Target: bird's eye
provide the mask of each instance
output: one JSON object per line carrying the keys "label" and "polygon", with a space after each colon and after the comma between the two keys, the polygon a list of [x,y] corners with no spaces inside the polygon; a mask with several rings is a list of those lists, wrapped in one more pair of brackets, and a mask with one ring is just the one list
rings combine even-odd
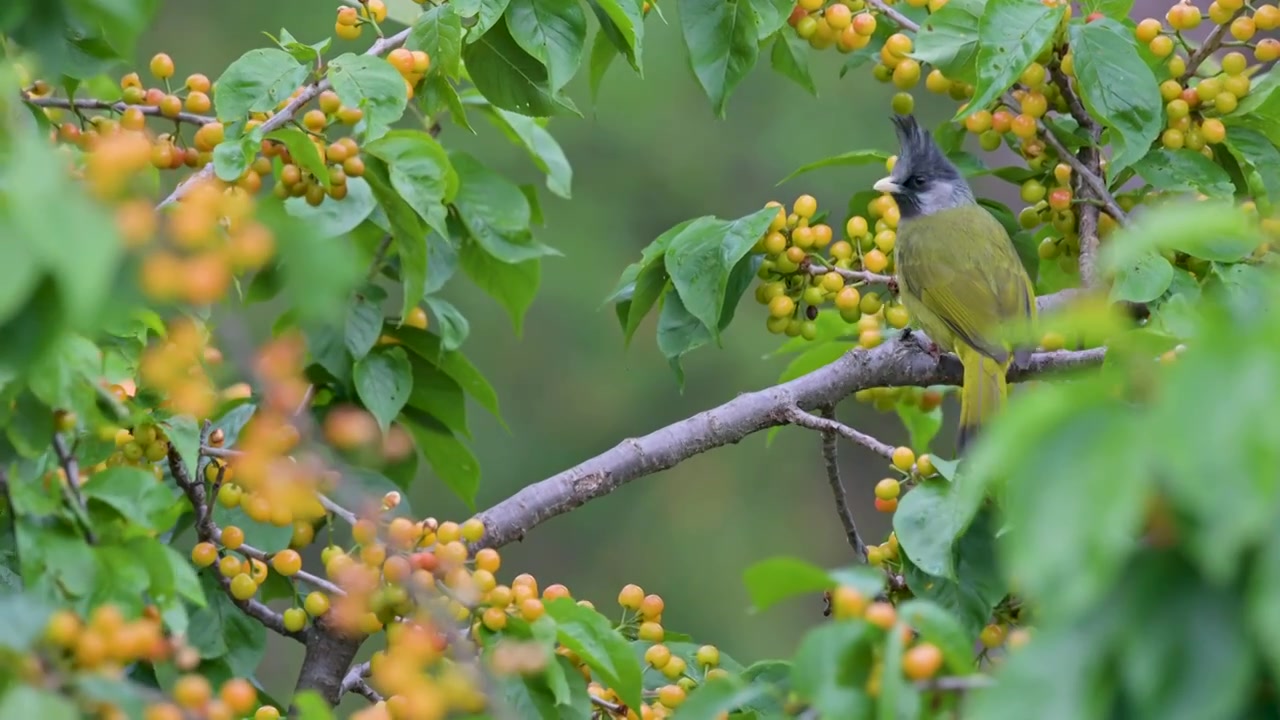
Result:
{"label": "bird's eye", "polygon": [[923,184],[924,180],[923,175],[915,174],[910,176],[908,180],[908,184],[912,186],[918,186]]}

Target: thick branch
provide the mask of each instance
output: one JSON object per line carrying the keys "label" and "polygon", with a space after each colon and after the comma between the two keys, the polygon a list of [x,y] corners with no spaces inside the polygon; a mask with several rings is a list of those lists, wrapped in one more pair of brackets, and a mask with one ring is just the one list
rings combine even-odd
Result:
{"label": "thick branch", "polygon": [[[316,83],[309,85],[282,109],[263,122],[256,130],[264,135],[284,125],[294,118],[299,110],[322,92],[332,87],[330,81],[326,78]],[[173,192],[157,205],[158,210],[181,199],[200,182],[214,176],[214,164],[209,163],[178,185]],[[378,40],[366,51],[365,55],[376,56],[383,55],[402,45],[408,37],[410,30],[406,29],[395,35]]]}
{"label": "thick branch", "polygon": [[[822,452],[830,486],[836,506],[836,510],[846,534],[847,539],[860,562],[867,562],[867,548],[859,533],[847,500],[847,494],[840,475],[838,459],[837,432],[827,431],[822,434]],[[835,422],[835,413],[833,404],[821,408],[823,419]]]}
{"label": "thick branch", "polygon": [[[478,515],[487,531],[480,545],[498,547],[519,539],[533,527],[613,491],[632,480],[662,471],[703,452],[740,441],[752,433],[789,422],[788,414],[795,406],[807,411],[837,401],[863,388],[887,386],[961,385],[963,370],[957,358],[947,354],[936,360],[914,342],[903,342],[895,338],[871,350],[854,349],[829,365],[794,380],[764,390],[743,394],[728,402],[640,437],[627,439],[615,447],[575,467],[527,487]],[[1035,353],[1024,367],[1010,369],[1009,378],[1015,382],[1051,371],[1091,367],[1100,364],[1105,354],[1104,348],[1073,352]],[[1042,309],[1059,306],[1063,299],[1050,295],[1037,301]]]}
{"label": "thick branch", "polygon": [[340,629],[330,626],[325,616],[321,616],[307,635],[304,658],[295,689],[295,694],[308,690],[315,690],[331,707],[337,705],[340,700],[346,675],[363,641],[363,636],[352,637],[344,634]]}
{"label": "thick branch", "polygon": [[[146,105],[129,105],[123,102],[111,102],[95,99],[73,99],[54,97],[33,97],[25,94],[22,99],[27,103],[40,107],[85,110],[107,110],[119,114],[132,107],[138,109],[143,115],[157,117],[170,117],[163,114],[158,106]],[[169,119],[199,126],[215,122],[216,118],[209,116],[183,112]]]}

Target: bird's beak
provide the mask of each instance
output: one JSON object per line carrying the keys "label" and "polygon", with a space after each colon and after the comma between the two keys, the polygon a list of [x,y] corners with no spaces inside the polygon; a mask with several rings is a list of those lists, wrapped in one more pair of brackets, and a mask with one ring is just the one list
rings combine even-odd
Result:
{"label": "bird's beak", "polygon": [[901,186],[894,182],[891,177],[886,177],[879,180],[873,185],[873,189],[879,192],[886,193],[895,193],[900,192]]}

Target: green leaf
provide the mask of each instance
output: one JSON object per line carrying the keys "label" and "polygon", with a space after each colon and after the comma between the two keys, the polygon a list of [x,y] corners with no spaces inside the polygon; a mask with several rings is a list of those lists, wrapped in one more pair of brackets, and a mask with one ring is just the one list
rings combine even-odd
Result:
{"label": "green leaf", "polygon": [[353,373],[356,390],[363,404],[375,416],[384,434],[389,428],[390,424],[407,402],[413,387],[413,375],[407,355],[403,349],[393,346],[367,355],[356,362]]}
{"label": "green leaf", "polygon": [[318,239],[324,239],[343,236],[359,227],[373,211],[377,204],[369,185],[363,177],[347,177],[347,196],[340,201],[336,201],[328,197],[318,206],[312,206],[302,197],[286,199],[284,206],[289,215],[304,221],[312,231],[311,235]]}
{"label": "green leaf", "polygon": [[[644,19],[641,0],[587,0],[600,23],[600,32],[597,37],[596,46],[601,45],[600,37],[604,37],[612,47],[623,54],[636,72],[643,78],[643,53]],[[596,59],[595,47],[593,47],[592,63],[594,67]]]}
{"label": "green leaf", "polygon": [[[234,674],[243,677],[252,677],[265,654],[266,630],[261,624],[241,611],[221,588],[211,572],[205,572],[200,577],[209,606],[192,613],[187,639],[204,660],[223,659]],[[291,532],[291,527],[284,530]]]}
{"label": "green leaf", "polygon": [[898,616],[918,633],[923,641],[935,644],[942,652],[948,674],[961,675],[972,673],[974,669],[972,639],[956,618],[934,602],[917,598],[907,601],[898,607]]}
{"label": "green leaf", "polygon": [[767,693],[768,687],[758,684],[747,684],[734,676],[713,679],[699,684],[678,708],[673,716],[674,720],[715,720],[724,714],[748,705]]}
{"label": "green leaf", "polygon": [[1280,678],[1280,603],[1275,603],[1275,598],[1280,597],[1280,525],[1275,525],[1261,550],[1248,583],[1246,602],[1247,617],[1262,655],[1269,664],[1271,678]]}
{"label": "green leaf", "polygon": [[226,182],[235,182],[249,167],[258,143],[248,136],[227,138],[213,149],[213,162],[216,177]]}
{"label": "green leaf", "polygon": [[282,28],[279,39],[272,38],[278,45],[300,63],[307,65],[313,65],[321,60],[332,44],[332,38],[326,38],[321,42],[309,45],[299,41],[286,29]]}
{"label": "green leaf", "polygon": [[909,56],[923,63],[927,63],[940,70],[951,80],[975,84],[977,78],[976,65],[979,43],[979,30],[986,3],[982,0],[952,0],[922,22],[915,39],[914,50]]}
{"label": "green leaf", "polygon": [[634,291],[628,305],[624,328],[624,346],[628,346],[640,323],[670,286],[670,278],[666,271],[664,262],[660,259],[647,264],[636,277]]}
{"label": "green leaf", "polygon": [[[786,25],[789,17],[795,5],[789,0],[750,0],[750,4],[757,21],[757,39],[762,42],[772,36]],[[807,47],[807,43],[802,42],[797,45],[793,44],[792,48]],[[784,33],[789,39],[798,37],[791,33]]]}
{"label": "green leaf", "polygon": [[1127,20],[1135,0],[1083,0],[1080,5],[1085,16],[1094,12],[1100,12],[1109,17],[1121,21]]}
{"label": "green leaf", "polygon": [[46,691],[27,684],[15,683],[0,699],[0,718],[17,720],[21,718],[40,718],[40,720],[76,720],[81,717],[79,710],[71,700],[51,691]]}
{"label": "green leaf", "polygon": [[832,341],[817,344],[798,355],[789,363],[779,377],[778,383],[787,382],[826,366],[838,359],[854,348],[859,347],[855,341]]}
{"label": "green leaf", "polygon": [[297,714],[298,720],[331,720],[333,716],[330,706],[318,692],[313,690],[305,690],[298,693],[293,697],[292,704]]}
{"label": "green leaf", "polygon": [[405,347],[434,364],[453,379],[483,407],[501,421],[497,395],[491,385],[461,352],[452,352],[444,350],[440,338],[435,334],[407,326],[392,331],[393,335],[402,342]]}
{"label": "green leaf", "polygon": [[906,405],[902,403],[896,403],[895,409],[904,426],[908,430],[910,441],[910,447],[927,450],[930,443],[942,426],[942,407],[936,407],[926,413],[916,405]]}
{"label": "green leaf", "polygon": [[1021,74],[1050,43],[1065,14],[1064,6],[1051,7],[1037,0],[993,0],[986,5],[978,26],[979,42],[976,59],[977,77],[973,99],[953,117],[958,120],[986,107],[1012,86]]}
{"label": "green leaf", "polygon": [[279,141],[285,145],[295,163],[308,172],[326,186],[330,183],[328,167],[309,135],[299,129],[291,127],[284,127],[267,134],[267,138]]}
{"label": "green leaf", "polygon": [[570,598],[558,598],[544,603],[548,614],[556,621],[557,640],[580,657],[606,684],[617,692],[622,702],[631,707],[639,707],[641,701],[642,681],[641,667],[626,641],[601,614],[593,609],[580,606]]}
{"label": "green leaf", "polygon": [[177,451],[188,471],[194,476],[199,462],[200,434],[199,427],[193,417],[185,415],[178,415],[170,418],[161,424],[173,448]]}
{"label": "green leaf", "polygon": [[566,112],[581,115],[570,99],[550,87],[547,67],[523,49],[512,36],[505,23],[500,23],[465,47],[462,54],[467,70],[476,89],[495,106],[521,114],[536,117],[544,117]]}
{"label": "green leaf", "polygon": [[1138,54],[1132,31],[1112,19],[1101,19],[1087,24],[1070,26],[1070,41],[1076,63],[1075,71],[1080,97],[1090,114],[1108,128],[1113,149],[1112,161],[1107,173],[1114,175],[1143,157],[1164,126],[1163,103],[1154,74]]}
{"label": "green leaf", "polygon": [[537,241],[530,230],[532,210],[527,199],[518,186],[486,167],[472,156],[464,153],[453,153],[452,159],[461,181],[454,203],[462,221],[471,236],[484,250],[487,255],[504,263],[515,264],[549,255],[560,255],[558,251]]}
{"label": "green leaf", "polygon": [[287,100],[292,93],[305,82],[309,69],[283,50],[272,48],[260,48],[249,51],[231,63],[214,84],[213,99],[218,118],[225,122],[244,120],[251,112],[271,112],[281,102]]}
{"label": "green leaf", "polygon": [[[109,468],[93,475],[93,481],[84,485],[82,492],[87,501],[97,501],[111,508],[128,521],[150,530],[159,530],[156,520],[165,513],[175,500],[169,487],[157,483],[154,474],[139,468],[118,466]],[[92,502],[89,509],[94,510]]]}
{"label": "green leaf", "polygon": [[1133,170],[1157,190],[1177,192],[1200,192],[1211,197],[1231,198],[1236,190],[1228,174],[1222,167],[1195,151],[1183,149],[1173,150],[1158,147],[1133,165]]}
{"label": "green leaf", "polygon": [[455,4],[460,15],[466,18],[474,17],[474,23],[469,27],[466,42],[473,43],[486,34],[497,25],[508,5],[508,0],[458,0]]}
{"label": "green leaf", "polygon": [[883,163],[888,160],[889,155],[880,151],[872,150],[856,150],[823,159],[806,164],[797,169],[776,184],[780,185],[799,176],[821,168],[833,166],[857,166]]}
{"label": "green leaf", "polygon": [[546,183],[549,190],[559,196],[566,199],[571,197],[572,168],[560,145],[538,120],[490,106],[488,115],[495,125],[501,129],[511,141],[520,145],[526,150],[537,167],[547,175]]}
{"label": "green leaf", "polygon": [[712,218],[706,221],[695,221],[671,238],[665,254],[665,268],[685,308],[709,330],[713,338],[718,338],[728,290],[730,275],[737,264],[762,236],[777,213],[777,208],[765,208],[731,222]]}
{"label": "green leaf", "polygon": [[429,227],[443,235],[447,234],[445,205],[453,200],[459,190],[459,178],[442,146],[426,132],[412,130],[392,130],[380,138],[365,145],[363,151],[386,162],[392,187]]}
{"label": "green leaf", "polygon": [[470,435],[467,424],[465,395],[460,385],[432,363],[415,355],[410,358],[413,378],[413,387],[408,402],[409,406],[425,412],[441,422],[451,430],[467,437]]}
{"label": "green leaf", "polygon": [[438,321],[443,346],[446,351],[453,351],[458,349],[468,336],[470,329],[469,323],[464,315],[453,305],[444,299],[434,296],[427,296],[424,300]]}
{"label": "green leaf", "polygon": [[1260,207],[1273,210],[1280,206],[1280,151],[1264,134],[1251,129],[1234,127],[1229,130],[1226,143],[1228,149],[1244,167],[1252,171],[1251,175],[1256,176],[1256,182],[1251,176],[1249,185],[1259,200],[1265,198],[1266,203],[1259,203]]}
{"label": "green leaf", "polygon": [[451,2],[437,5],[431,5],[414,23],[404,46],[411,50],[422,50],[428,53],[431,59],[433,75],[437,69],[450,78],[457,79],[460,74],[460,61],[462,49],[462,19]]}
{"label": "green leaf", "polygon": [[[300,322],[340,323],[344,317],[350,293],[362,279],[364,269],[359,266],[352,243],[345,241],[338,241],[309,232],[309,227],[278,211],[268,224],[276,230],[277,252],[288,306],[296,311]],[[260,220],[270,216],[263,211],[272,209],[267,202],[259,202]],[[370,159],[367,164],[372,165],[376,160]]]}
{"label": "green leaf", "polygon": [[893,516],[894,530],[903,551],[915,565],[927,574],[954,580],[956,576],[952,549],[964,528],[953,509],[952,485],[947,481],[934,479],[923,481],[903,495]]}
{"label": "green leaf", "polygon": [[1207,200],[1199,202],[1164,202],[1134,216],[1131,221],[1108,240],[1101,254],[1101,264],[1106,269],[1113,270],[1139,262],[1150,253],[1165,249],[1177,250],[1204,259],[1229,262],[1237,261],[1247,256],[1263,241],[1256,221],[1229,202]]}
{"label": "green leaf", "polygon": [[359,360],[367,355],[379,338],[383,324],[383,315],[380,302],[385,298],[385,292],[377,285],[367,285],[363,290],[354,295],[347,311],[344,336],[345,346],[354,360]]}
{"label": "green leaf", "polygon": [[[6,648],[20,654],[26,653],[38,641],[43,637],[46,624],[54,609],[46,599],[7,590],[0,596],[0,615],[6,619],[0,626],[0,647]],[[16,715],[12,717],[27,717],[22,715]],[[1,713],[0,717],[9,717]]]}
{"label": "green leaf", "polygon": [[475,135],[475,130],[470,124],[465,108],[454,85],[442,75],[429,73],[420,95],[420,106],[427,115],[440,118],[442,112],[447,109],[454,123],[459,127]]}
{"label": "green leaf", "polygon": [[776,34],[770,55],[771,67],[780,74],[796,83],[815,97],[819,96],[810,73],[809,64],[809,46],[807,42],[794,33],[784,32]]}
{"label": "green leaf", "polygon": [[1162,296],[1174,279],[1174,268],[1162,255],[1154,254],[1142,257],[1136,263],[1118,268],[1109,295],[1112,301],[1147,302]]}
{"label": "green leaf", "polygon": [[874,703],[865,691],[873,660],[873,651],[871,626],[862,622],[838,621],[821,625],[805,634],[796,653],[792,666],[791,681],[794,692],[802,699],[809,701],[824,717],[839,718],[870,718]]}
{"label": "green leaf", "polygon": [[549,91],[554,95],[571,80],[580,66],[586,38],[586,19],[578,0],[511,0],[505,14],[507,26],[514,41],[531,56],[547,67]]}
{"label": "green leaf", "polygon": [[835,585],[827,571],[819,567],[793,557],[778,556],[754,563],[744,571],[743,578],[755,611],[762,611],[782,600],[798,595],[827,590]]}
{"label": "green leaf", "polygon": [[480,470],[477,460],[462,442],[458,440],[448,428],[435,419],[415,414],[405,423],[437,476],[472,510],[480,478]]}
{"label": "green leaf", "polygon": [[540,260],[534,259],[515,264],[510,264],[492,256],[477,242],[463,244],[460,256],[462,268],[475,284],[496,300],[507,311],[517,335],[521,335],[524,315],[535,298],[540,281]]}
{"label": "green leaf", "polygon": [[404,113],[408,100],[406,88],[403,78],[384,58],[346,53],[332,59],[327,66],[327,77],[344,105],[363,109],[366,141],[380,138]]}
{"label": "green leaf", "polygon": [[589,84],[593,104],[598,100],[599,88],[602,79],[618,53],[617,49],[610,41],[607,34],[602,31],[597,33],[593,39],[589,61]]}
{"label": "green leaf", "polygon": [[684,355],[704,345],[712,339],[710,330],[696,317],[687,310],[674,288],[663,295],[657,330],[657,344],[676,376],[679,384],[683,387],[684,378],[681,359]]}
{"label": "green leaf", "polygon": [[375,197],[385,212],[390,225],[390,231],[399,255],[400,263],[400,278],[404,288],[399,317],[406,318],[424,294],[428,273],[427,227],[418,214],[391,184],[390,169],[378,157],[370,156],[366,160],[365,176]]}
{"label": "green leaf", "polygon": [[759,52],[756,18],[748,0],[680,0],[680,20],[693,71],[711,102],[716,116],[724,118],[728,97],[754,66]]}
{"label": "green leaf", "polygon": [[905,556],[902,561],[902,573],[914,597],[932,600],[961,622],[969,638],[977,638],[981,630],[990,620],[992,610],[1010,590],[997,563],[995,548],[995,520],[990,510],[978,513],[968,530],[957,540],[955,553],[957,582],[924,573]]}

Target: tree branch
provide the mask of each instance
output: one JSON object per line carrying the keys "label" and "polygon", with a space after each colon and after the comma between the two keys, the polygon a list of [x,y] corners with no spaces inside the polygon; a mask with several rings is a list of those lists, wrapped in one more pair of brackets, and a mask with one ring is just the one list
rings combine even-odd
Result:
{"label": "tree branch", "polygon": [[816,416],[801,409],[797,405],[785,409],[785,419],[791,424],[819,431],[827,435],[839,435],[857,444],[867,448],[886,458],[892,458],[894,448],[868,435],[837,421],[832,418]]}
{"label": "tree branch", "polygon": [[71,506],[82,528],[86,542],[92,545],[97,543],[96,536],[89,522],[86,503],[80,489],[79,467],[73,452],[69,450],[59,433],[55,432],[52,440],[53,448],[66,477],[65,483],[61,483],[62,493]]}
{"label": "tree branch", "polygon": [[[255,131],[264,135],[284,125],[294,118],[299,110],[322,92],[332,87],[330,81],[326,78],[316,83],[309,85],[282,109],[263,122]],[[209,163],[183,181],[164,199],[157,206],[157,211],[183,198],[200,182],[214,176],[214,163]],[[363,54],[371,56],[381,56],[402,45],[408,37],[410,30],[406,29],[390,37],[379,39]]]}
{"label": "tree branch", "polygon": [[891,19],[903,29],[912,32],[918,32],[920,26],[881,0],[868,0],[868,4],[878,11]]}
{"label": "tree branch", "polygon": [[146,105],[129,105],[123,102],[112,102],[96,99],[74,99],[54,97],[34,97],[24,93],[22,99],[29,104],[40,107],[85,110],[102,110],[111,111],[119,114],[130,108],[137,108],[143,115],[155,117],[162,117],[199,126],[215,122],[216,118],[208,116],[184,112],[172,117],[163,114],[158,106]]}
{"label": "tree branch", "polygon": [[[829,482],[836,505],[836,510],[846,534],[847,539],[859,561],[865,563],[867,559],[867,548],[858,531],[847,501],[847,494],[840,475],[838,460],[837,433],[833,431],[825,431],[822,436],[822,452]],[[833,404],[821,407],[822,417],[829,421],[835,422],[835,410]]]}
{"label": "tree branch", "polygon": [[829,267],[819,264],[807,264],[807,270],[810,275],[824,275],[830,272],[835,272],[841,275],[844,279],[871,284],[881,284],[890,285],[895,281],[892,276],[864,271],[860,271],[836,267]]}
{"label": "tree branch", "polygon": [[[642,437],[626,439],[612,449],[549,478],[530,485],[478,515],[487,530],[479,546],[499,547],[522,538],[526,532],[550,519],[614,491],[631,481],[672,467],[686,459],[718,447],[738,442],[752,433],[789,422],[788,414],[794,406],[807,411],[839,400],[863,388],[887,386],[961,385],[963,369],[955,355],[944,355],[936,361],[916,343],[893,339],[871,350],[854,349],[827,366],[783,384],[742,395],[722,405],[674,423]],[[1091,367],[1100,364],[1106,353],[1104,347],[1076,352],[1063,351],[1033,354],[1025,367],[1011,368],[1008,377],[1014,382],[1052,371]],[[1037,300],[1043,312],[1081,294],[1078,290],[1064,296],[1050,295]]]}
{"label": "tree branch", "polygon": [[1185,71],[1177,81],[1185,86],[1188,80],[1192,78],[1202,63],[1221,47],[1232,21],[1246,11],[1247,7],[1241,7],[1232,13],[1230,20],[1222,24],[1214,24],[1211,30],[1199,48],[1188,58]]}
{"label": "tree branch", "polygon": [[366,661],[352,666],[343,679],[339,690],[340,696],[350,692],[358,694],[375,703],[383,700],[382,696],[367,683],[366,679],[370,673],[370,662]]}

